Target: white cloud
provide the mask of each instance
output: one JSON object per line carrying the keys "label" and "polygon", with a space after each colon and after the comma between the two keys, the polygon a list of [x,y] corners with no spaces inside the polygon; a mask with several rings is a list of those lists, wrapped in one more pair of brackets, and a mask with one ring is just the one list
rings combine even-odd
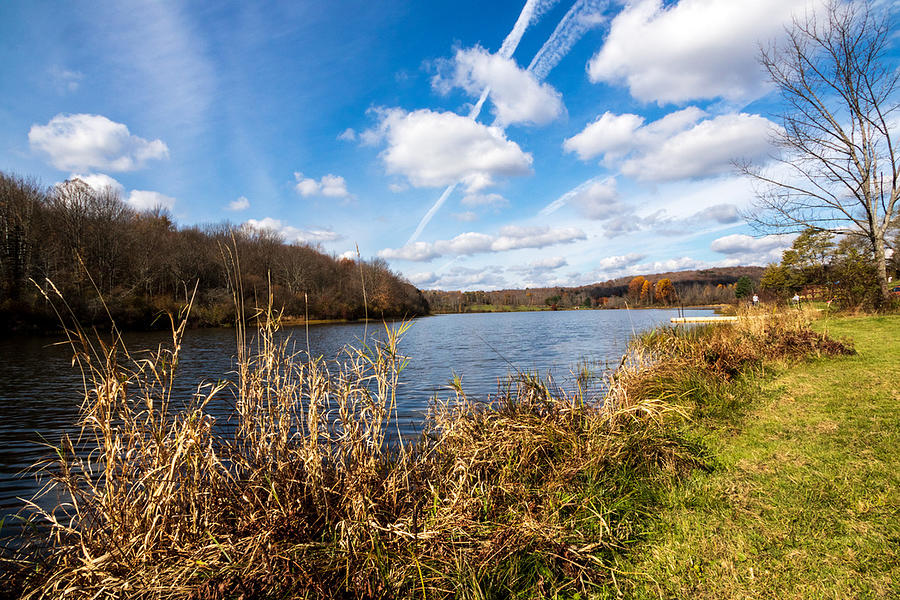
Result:
{"label": "white cloud", "polygon": [[68,93],[77,91],[84,76],[81,72],[67,69],[54,65],[49,70],[50,77],[55,88],[61,93]]}
{"label": "white cloud", "polygon": [[756,238],[751,236],[740,234],[734,234],[719,238],[713,241],[711,245],[711,249],[716,252],[727,254],[755,252],[764,252],[776,248],[785,248],[790,246],[795,236],[791,235],[770,235]]}
{"label": "white cloud", "polygon": [[401,193],[409,189],[409,185],[398,183],[391,183],[388,187],[391,192],[397,193]]}
{"label": "white cloud", "polygon": [[131,207],[138,211],[144,211],[153,210],[157,208],[162,208],[166,210],[172,210],[177,199],[154,191],[132,190],[129,195],[126,201]]}
{"label": "white cloud", "polygon": [[282,236],[284,240],[290,243],[312,244],[342,240],[343,236],[333,231],[324,229],[310,229],[306,230],[287,225],[277,219],[267,217],[260,220],[250,219],[245,222],[244,226],[252,229],[273,231]]}
{"label": "white cloud", "polygon": [[[726,229],[739,223],[742,218],[739,210],[753,198],[753,190],[743,177],[721,177],[702,181],[690,180],[662,184],[641,193],[629,195],[627,203],[620,199],[615,178],[597,178],[588,180],[568,191],[544,207],[539,213],[539,217],[546,217],[568,204],[583,217],[600,222],[604,235],[610,238],[641,231],[650,231],[658,235],[693,235]],[[727,198],[729,202],[715,202],[720,198]]]}
{"label": "white cloud", "polygon": [[525,175],[531,172],[532,155],[523,151],[516,143],[507,139],[502,129],[487,126],[451,112],[439,112],[423,109],[409,113],[400,109],[380,110],[381,121],[376,129],[368,131],[365,137],[372,142],[386,141],[388,147],[380,154],[388,173],[404,175],[415,187],[438,187],[463,182],[470,193],[478,192],[494,184],[496,177]]}
{"label": "white cloud", "polygon": [[583,160],[587,160],[599,155],[611,154],[615,155],[627,152],[633,147],[635,134],[644,122],[644,118],[638,115],[632,114],[616,115],[607,111],[593,122],[586,126],[584,130],[572,137],[565,140],[563,146],[566,152],[575,152]]}
{"label": "white cloud", "polygon": [[694,217],[705,220],[711,220],[721,224],[725,224],[736,223],[742,219],[737,206],[729,203],[723,203],[711,206],[696,213]]}
{"label": "white cloud", "polygon": [[295,191],[304,197],[318,194],[320,188],[319,184],[316,180],[309,178],[304,179],[300,173],[295,173],[295,177],[297,181],[295,187]]}
{"label": "white cloud", "polygon": [[569,243],[586,239],[585,233],[577,227],[561,227],[561,228],[506,226],[500,229],[500,235],[491,245],[492,252],[524,248],[541,248],[563,243]]}
{"label": "white cloud", "polygon": [[527,265],[521,266],[515,266],[508,268],[511,271],[526,273],[528,277],[534,277],[551,272],[569,264],[563,256],[556,256],[530,261]]}
{"label": "white cloud", "polygon": [[633,266],[630,270],[635,273],[643,273],[647,274],[673,272],[704,268],[709,266],[706,262],[694,259],[690,257],[681,257],[670,259],[638,264]]}
{"label": "white cloud", "polygon": [[643,227],[643,221],[636,213],[634,208],[619,201],[618,197],[617,184],[615,178],[593,178],[568,191],[541,210],[538,216],[548,216],[564,206],[569,205],[576,209],[581,216],[592,220],[603,221],[606,234],[611,237],[638,230]]}
{"label": "white cloud", "polygon": [[482,253],[490,253],[527,248],[541,248],[554,245],[568,243],[586,239],[585,233],[580,229],[573,227],[560,228],[507,226],[500,229],[497,236],[473,232],[463,233],[449,240],[439,240],[433,243],[415,242],[397,249],[387,248],[380,251],[379,256],[383,258],[416,261],[427,261],[439,256],[448,255],[464,256]]}
{"label": "white cloud", "polygon": [[399,249],[386,248],[377,253],[381,258],[390,259],[395,259],[420,262],[426,262],[441,255],[436,251],[433,244],[425,242],[417,241],[418,242],[409,243]]}
{"label": "white cloud", "polygon": [[646,181],[671,181],[681,179],[716,176],[733,170],[733,161],[742,159],[765,161],[771,152],[770,132],[778,126],[762,116],[743,113],[731,113],[700,121],[706,113],[695,107],[688,107],[645,125],[642,117],[633,114],[617,115],[605,113],[579,133],[565,141],[563,146],[566,151],[576,153],[584,161],[602,154],[602,163],[608,166],[618,166],[623,175]]}
{"label": "white cloud", "polygon": [[487,252],[491,251],[495,238],[489,235],[475,232],[468,232],[457,235],[450,240],[443,240],[435,243],[435,249],[441,254],[468,255]]}
{"label": "white cloud", "polygon": [[475,289],[499,289],[508,285],[502,274],[502,268],[491,266],[480,268],[471,268],[459,266],[448,269],[446,272],[425,272],[415,273],[409,276],[410,281],[419,288],[468,290]]}
{"label": "white cloud", "polygon": [[596,220],[610,219],[625,212],[630,212],[628,208],[618,200],[618,192],[615,178],[608,178],[601,180],[594,180],[587,182],[587,185],[581,186],[567,199],[567,203],[575,207],[581,215],[589,219]]}
{"label": "white cloud", "polygon": [[453,213],[452,216],[457,220],[463,222],[472,222],[477,220],[478,218],[477,214],[471,211],[466,211],[459,213]]}
{"label": "white cloud", "polygon": [[582,283],[594,282],[616,278],[631,272],[633,267],[647,256],[639,253],[627,253],[629,254],[605,257],[599,260],[594,262],[593,270],[577,278]]}
{"label": "white cloud", "polygon": [[568,264],[564,257],[556,256],[558,257],[550,257],[530,262],[529,265],[531,268],[543,270],[550,270],[559,268]]}
{"label": "white cloud", "polygon": [[682,0],[676,4],[664,5],[663,0],[638,0],[626,6],[613,21],[603,47],[588,62],[588,75],[593,82],[625,83],[633,97],[646,102],[673,103],[720,97],[732,101],[748,101],[764,94],[768,90],[765,76],[757,61],[759,44],[781,36],[793,13],[820,4],[821,0],[757,0],[740,2],[733,0]]}
{"label": "white cloud", "polygon": [[338,135],[337,139],[344,141],[353,142],[357,140],[358,138],[356,131],[352,128],[346,128],[342,133]]}
{"label": "white cloud", "polygon": [[342,177],[329,174],[322,177],[320,181],[321,194],[326,197],[338,197],[342,198],[350,195],[347,189],[345,179]]}
{"label": "white cloud", "polygon": [[608,256],[592,262],[592,267],[588,271],[580,273],[570,273],[566,281],[558,278],[558,285],[567,285],[574,286],[585,285],[624,276],[634,273],[640,262],[646,258],[646,254],[636,253],[630,253],[623,255]]}
{"label": "white cloud", "polygon": [[475,207],[485,206],[502,207],[509,205],[509,201],[501,195],[496,193],[492,193],[488,194],[467,194],[461,199],[461,203],[466,206]]}
{"label": "white cloud", "polygon": [[250,202],[246,197],[242,196],[228,204],[228,209],[234,211],[240,211],[245,210],[250,207]]}
{"label": "white cloud", "polygon": [[490,89],[489,96],[492,102],[497,125],[502,127],[512,124],[544,125],[558,118],[564,110],[560,93],[547,83],[540,83],[533,73],[518,67],[514,60],[491,53],[477,46],[466,50],[459,49],[450,64],[453,72],[447,75],[438,74],[433,80],[434,87],[445,93],[454,87],[460,87],[473,97],[479,97],[486,88]]}
{"label": "white cloud", "polygon": [[660,209],[643,218],[635,218],[641,229],[650,229],[659,235],[685,235],[713,229],[721,229],[725,226],[738,224],[742,219],[737,206],[729,203],[722,203],[713,205],[687,216],[672,215],[667,209]]}
{"label": "white cloud", "polygon": [[637,253],[628,253],[630,254],[606,257],[595,263],[595,267],[600,271],[618,270],[629,267],[636,264],[641,260],[645,258],[645,255]]}
{"label": "white cloud", "polygon": [[143,168],[148,161],[168,158],[168,147],[160,139],[149,141],[131,134],[126,125],[114,122],[101,115],[81,114],[64,115],[59,113],[45,125],[32,125],[28,135],[31,148],[46,155],[53,166],[61,170],[84,170],[99,169],[116,172]]}
{"label": "white cloud", "polygon": [[729,256],[724,262],[725,266],[742,265],[763,265],[773,262],[779,262],[783,251],[789,248],[796,237],[795,234],[770,235],[757,238],[741,234],[733,234],[716,239],[711,243],[710,250]]}
{"label": "white cloud", "polygon": [[[84,43],[93,45],[115,66],[114,87],[106,88],[111,92],[120,90],[129,96],[128,101],[141,101],[141,111],[147,122],[164,123],[179,139],[181,146],[200,153],[208,150],[190,138],[215,128],[211,106],[221,98],[223,82],[218,81],[218,62],[212,55],[208,39],[197,31],[201,24],[187,5],[176,2],[138,2],[125,5],[117,3],[100,13],[85,14],[85,18],[94,20],[104,34]],[[176,171],[187,167],[180,161],[173,166]]]}
{"label": "white cloud", "polygon": [[124,186],[115,179],[107,175],[100,173],[93,173],[85,175],[72,173],[69,178],[70,180],[79,179],[96,191],[101,192],[109,189],[120,196],[124,195]]}
{"label": "white cloud", "polygon": [[594,281],[630,276],[655,274],[721,267],[765,264],[763,263],[743,260],[742,255],[735,255],[724,260],[712,262],[699,260],[686,256],[671,259],[639,263],[643,256],[630,254],[638,259],[629,261],[620,265],[616,264],[608,268],[601,265],[581,280],[588,279]]}
{"label": "white cloud", "polygon": [[331,174],[323,176],[319,181],[311,178],[304,178],[302,173],[295,171],[294,176],[296,181],[295,190],[300,195],[305,197],[312,196],[322,196],[336,198],[348,198],[351,196],[347,188],[345,178]]}
{"label": "white cloud", "polygon": [[621,166],[622,173],[642,180],[672,180],[723,174],[734,170],[733,163],[736,159],[764,160],[771,152],[770,131],[775,125],[764,117],[742,113],[723,115],[702,122],[688,130],[679,133],[664,141],[660,146],[649,149],[646,153],[627,160]]}
{"label": "white cloud", "polygon": [[[648,219],[639,217],[632,210],[628,210],[625,214],[606,220],[604,224],[605,228],[604,232],[608,238],[612,238],[648,229]],[[653,221],[651,216],[650,222]]]}

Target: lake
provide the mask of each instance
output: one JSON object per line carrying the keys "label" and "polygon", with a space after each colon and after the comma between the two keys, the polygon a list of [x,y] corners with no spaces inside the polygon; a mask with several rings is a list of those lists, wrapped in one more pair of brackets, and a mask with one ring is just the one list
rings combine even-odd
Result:
{"label": "lake", "polygon": [[[401,342],[401,353],[412,358],[401,376],[401,388],[398,397],[398,419],[403,432],[415,432],[433,396],[450,397],[447,385],[454,373],[459,375],[468,396],[486,397],[496,391],[498,381],[517,370],[553,376],[554,383],[566,391],[574,388],[575,377],[572,372],[585,362],[598,374],[618,364],[632,334],[668,323],[677,310],[589,310],[441,315],[416,319]],[[72,365],[72,352],[67,345],[54,345],[59,339],[28,337],[0,339],[0,404],[4,413],[0,425],[0,516],[15,513],[23,504],[16,498],[31,497],[39,488],[34,476],[22,472],[48,453],[43,441],[56,444],[63,432],[72,431],[82,396],[81,372]],[[222,379],[234,370],[235,342],[234,329],[203,329],[187,331],[184,339],[178,390],[185,396],[196,390],[198,382]],[[310,326],[308,340],[311,354],[332,358],[347,344],[357,344],[366,332],[371,337],[383,333],[384,325],[355,323]],[[129,333],[124,338],[130,350],[153,348],[171,339],[170,333]],[[285,329],[303,350],[308,346],[305,327]],[[712,309],[691,310],[696,317],[712,314]],[[225,402],[215,412],[225,412]]]}

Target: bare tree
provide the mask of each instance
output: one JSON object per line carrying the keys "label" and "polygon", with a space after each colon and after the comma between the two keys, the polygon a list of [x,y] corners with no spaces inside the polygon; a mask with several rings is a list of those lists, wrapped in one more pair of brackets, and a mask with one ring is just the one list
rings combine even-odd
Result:
{"label": "bare tree", "polygon": [[832,0],[819,12],[795,18],[784,43],[762,50],[761,62],[784,100],[782,127],[773,134],[781,155],[772,167],[764,170],[746,164],[741,170],[758,181],[758,209],[750,219],[762,231],[800,231],[808,228],[864,238],[874,258],[882,298],[888,297],[885,251],[887,233],[896,210],[900,185],[900,157],[895,136],[900,135],[898,116],[898,71],[890,49],[894,32],[890,13],[878,11],[870,1]]}
{"label": "bare tree", "polygon": [[45,192],[36,180],[0,173],[0,301],[6,297],[17,299],[20,295],[30,273],[35,246],[39,242],[35,230],[35,223],[39,207],[45,196]]}

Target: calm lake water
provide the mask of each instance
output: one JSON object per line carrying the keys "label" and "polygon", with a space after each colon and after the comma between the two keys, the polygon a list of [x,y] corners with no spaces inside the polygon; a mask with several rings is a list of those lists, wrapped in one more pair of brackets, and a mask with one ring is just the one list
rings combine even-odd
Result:
{"label": "calm lake water", "polygon": [[[412,359],[401,377],[402,385],[398,400],[398,415],[401,426],[407,433],[415,430],[434,395],[450,397],[447,385],[454,372],[461,376],[464,389],[470,396],[486,397],[496,391],[498,381],[516,370],[552,375],[557,386],[567,390],[574,389],[573,371],[586,361],[597,374],[618,363],[632,334],[669,322],[676,310],[582,310],[578,311],[442,315],[417,319],[401,342],[401,352]],[[43,443],[56,443],[64,431],[72,431],[82,394],[81,374],[72,364],[72,350],[50,338],[22,337],[0,340],[0,406],[3,412],[0,422],[0,517],[14,513],[23,505],[17,498],[30,497],[39,489],[34,476],[22,472],[48,453]],[[234,369],[235,341],[233,329],[205,329],[186,332],[179,374],[181,392],[186,397],[202,382],[221,379]],[[364,324],[336,324],[309,327],[309,344],[312,354],[333,358],[346,344],[355,344],[364,336]],[[129,349],[154,348],[170,339],[170,333],[135,333],[124,336]],[[305,328],[285,330],[297,341],[297,348],[307,348]],[[383,325],[368,324],[368,336],[383,334]],[[711,310],[690,311],[698,316],[712,314]],[[224,402],[216,411],[227,410]]]}

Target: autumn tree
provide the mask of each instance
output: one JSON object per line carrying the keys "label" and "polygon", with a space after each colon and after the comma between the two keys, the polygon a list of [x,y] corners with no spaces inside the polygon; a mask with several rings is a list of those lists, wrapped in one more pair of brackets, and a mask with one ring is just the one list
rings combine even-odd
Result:
{"label": "autumn tree", "polygon": [[771,133],[781,153],[774,168],[767,170],[745,165],[742,170],[757,181],[758,209],[751,218],[764,231],[800,231],[810,229],[860,238],[870,247],[883,300],[888,298],[885,237],[894,216],[900,194],[900,150],[895,139],[900,71],[896,66],[896,54],[892,53],[894,30],[891,11],[870,0],[855,1],[831,0],[823,9],[795,19],[783,44],[775,44],[762,52],[761,61],[784,101],[780,127]]}
{"label": "autumn tree", "polygon": [[657,301],[667,304],[675,302],[676,298],[676,294],[674,286],[669,278],[663,278],[658,281],[655,286],[655,291],[654,291]]}
{"label": "autumn tree", "polygon": [[647,304],[651,303],[652,299],[652,291],[653,285],[650,281],[645,279],[640,292],[640,299],[641,303]]}
{"label": "autumn tree", "polygon": [[630,281],[628,285],[628,294],[629,298],[635,301],[639,300],[643,286],[646,280],[643,276],[637,276]]}

